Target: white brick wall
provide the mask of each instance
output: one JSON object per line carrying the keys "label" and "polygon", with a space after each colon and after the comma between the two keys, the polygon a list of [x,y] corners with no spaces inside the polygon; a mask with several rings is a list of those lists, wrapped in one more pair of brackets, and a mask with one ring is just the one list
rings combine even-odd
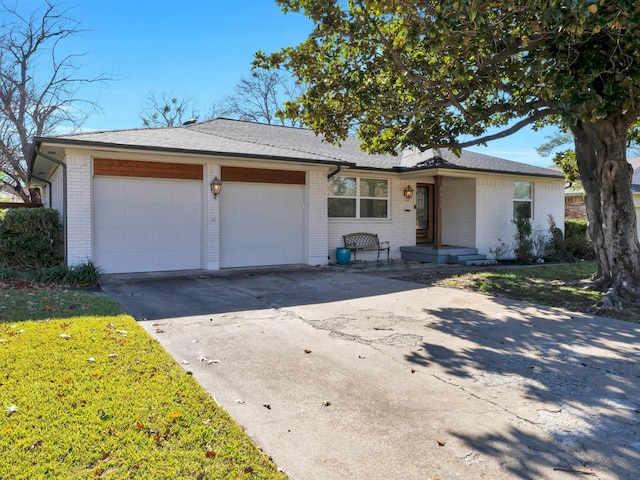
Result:
{"label": "white brick wall", "polygon": [[[214,177],[220,178],[220,166],[216,164],[204,164],[205,199],[204,207],[205,213],[205,243],[204,241],[206,264],[208,270],[216,270],[220,269],[220,195],[215,200],[209,186]],[[221,190],[221,195],[223,194],[223,190]]]}
{"label": "white brick wall", "polygon": [[548,215],[551,214],[557,227],[564,230],[564,185],[558,182],[550,182],[542,180],[540,181],[534,181],[534,220],[532,223],[532,227],[544,230],[548,235],[549,227],[549,222]]}
{"label": "white brick wall", "polygon": [[509,178],[500,178],[485,177],[477,179],[476,185],[476,244],[471,246],[478,248],[479,253],[490,256],[489,249],[493,249],[502,242],[512,245],[515,230],[511,221],[513,217],[513,190],[514,180]]}
{"label": "white brick wall", "polygon": [[[404,198],[403,191],[408,184],[415,190],[416,182],[393,178],[391,182],[389,205],[390,218],[384,219],[362,219],[330,218],[328,222],[328,254],[331,262],[336,262],[336,248],[345,246],[342,235],[359,231],[379,234],[379,241],[389,241],[391,246],[390,257],[398,260],[402,256],[399,247],[415,245],[415,196],[409,202]],[[375,260],[378,252],[358,252],[358,259],[367,260]],[[367,178],[386,178],[365,173],[357,176]],[[325,176],[325,198],[323,204],[326,212],[327,207],[326,178]]]}
{"label": "white brick wall", "polygon": [[305,203],[306,253],[306,263],[310,265],[326,265],[328,261],[326,252],[328,248],[328,224],[327,201],[327,174],[325,170],[307,171],[307,195]]}
{"label": "white brick wall", "polygon": [[533,208],[532,229],[545,236],[549,234],[548,214],[552,214],[557,226],[563,229],[564,223],[564,188],[563,181],[549,180],[539,178],[498,177],[494,178],[478,178],[477,183],[476,203],[477,207],[477,237],[476,246],[480,253],[490,256],[489,249],[493,249],[502,242],[510,246],[514,246],[515,227],[512,222],[513,216],[513,185],[515,181],[528,181],[533,183]]}
{"label": "white brick wall", "polygon": [[67,216],[67,242],[68,264],[74,265],[93,258],[92,251],[92,165],[90,156],[80,155],[68,155],[65,160],[67,167],[67,205],[68,209]]}
{"label": "white brick wall", "polygon": [[476,239],[476,217],[475,212],[477,207],[476,190],[476,180],[472,178],[462,178],[458,179],[445,177],[442,182],[441,192],[442,232],[442,241],[444,245],[465,247],[474,246]]}

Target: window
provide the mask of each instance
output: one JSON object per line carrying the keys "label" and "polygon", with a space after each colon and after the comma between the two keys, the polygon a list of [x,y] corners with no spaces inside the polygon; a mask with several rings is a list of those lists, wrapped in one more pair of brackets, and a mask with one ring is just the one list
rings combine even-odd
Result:
{"label": "window", "polygon": [[516,218],[522,217],[527,218],[532,218],[533,211],[532,206],[532,182],[514,182],[514,188],[513,217]]}
{"label": "window", "polygon": [[388,180],[383,180],[352,177],[333,177],[328,183],[328,216],[334,218],[388,218]]}

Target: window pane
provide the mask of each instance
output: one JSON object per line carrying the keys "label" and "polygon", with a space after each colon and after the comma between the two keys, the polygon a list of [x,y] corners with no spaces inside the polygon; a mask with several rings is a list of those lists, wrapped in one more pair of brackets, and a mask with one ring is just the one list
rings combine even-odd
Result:
{"label": "window pane", "polygon": [[356,196],[356,179],[347,177],[334,177],[329,181],[328,188],[328,192],[330,196]]}
{"label": "window pane", "polygon": [[361,199],[360,202],[360,218],[387,218],[387,201],[385,200]]}
{"label": "window pane", "polygon": [[532,197],[531,192],[531,182],[514,182],[514,200],[531,200]]}
{"label": "window pane", "polygon": [[328,217],[349,217],[353,218],[356,214],[356,199],[340,198],[328,198]]}
{"label": "window pane", "polygon": [[375,197],[388,198],[388,183],[386,180],[364,179],[360,179],[360,197]]}
{"label": "window pane", "polygon": [[525,201],[514,201],[514,218],[532,218],[531,213],[531,202]]}

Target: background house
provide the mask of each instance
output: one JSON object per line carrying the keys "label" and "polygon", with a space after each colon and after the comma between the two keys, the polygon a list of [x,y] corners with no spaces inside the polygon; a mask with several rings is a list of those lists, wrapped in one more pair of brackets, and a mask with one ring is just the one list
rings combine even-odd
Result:
{"label": "background house", "polygon": [[[587,220],[584,189],[579,185],[567,185],[565,188],[565,218]],[[631,188],[636,212],[636,218],[640,218],[640,157],[632,157],[627,159],[634,169]],[[640,237],[640,223],[638,223],[637,228]]]}
{"label": "background house", "polygon": [[[564,179],[559,172],[465,151],[459,158],[447,151],[403,151],[396,155],[369,155],[360,151],[357,139],[349,138],[339,146],[330,145],[308,130],[222,119],[176,127],[95,132],[36,138],[30,164],[31,184],[44,188],[44,203],[61,211],[65,227],[67,262],[73,264],[91,259],[108,273],[221,268],[285,264],[323,265],[335,260],[335,248],[343,246],[342,234],[360,231],[377,233],[381,240],[391,241],[391,258],[416,258],[410,247],[443,251],[448,247],[468,247],[482,257],[500,242],[513,239],[514,208],[524,203],[535,229],[548,230],[548,215],[552,215],[559,226],[563,224]],[[220,180],[220,193],[213,194],[210,186]],[[436,261],[450,261],[445,255]]]}

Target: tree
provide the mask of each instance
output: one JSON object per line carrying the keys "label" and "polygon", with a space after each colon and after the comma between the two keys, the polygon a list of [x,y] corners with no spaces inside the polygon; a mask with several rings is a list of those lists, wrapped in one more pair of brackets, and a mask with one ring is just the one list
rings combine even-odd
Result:
{"label": "tree", "polygon": [[254,64],[261,67],[286,69],[309,87],[297,101],[286,104],[286,115],[305,124],[331,141],[340,141],[354,128],[366,151],[391,153],[410,145],[423,149],[438,147],[456,150],[506,136],[523,128],[556,123],[569,129],[574,137],[576,159],[585,191],[590,235],[596,248],[598,267],[593,286],[607,291],[602,306],[620,308],[623,301],[640,303],[640,245],[637,238],[635,210],[630,189],[631,171],[625,157],[629,131],[640,115],[640,2],[629,0],[610,2],[603,0],[523,0],[491,1],[459,0],[443,2],[399,0],[277,0],[285,12],[300,11],[315,22],[314,30],[302,44],[267,55],[258,51]]}
{"label": "tree", "polygon": [[573,135],[568,131],[564,130],[550,137],[547,137],[547,141],[535,148],[541,157],[547,157],[553,154],[552,160],[555,165],[562,170],[567,181],[572,184],[579,182],[579,173],[574,149],[568,148],[561,150],[557,150],[558,148],[569,145],[574,143]]}
{"label": "tree", "polygon": [[253,71],[249,78],[243,77],[234,89],[234,94],[226,96],[222,103],[222,111],[223,115],[248,121],[270,124],[274,123],[287,124],[294,126],[299,123],[296,119],[286,120],[284,116],[278,115],[283,107],[283,100],[292,100],[303,91],[299,84],[291,81],[285,76],[277,72],[258,69]]}
{"label": "tree", "polygon": [[172,93],[163,92],[159,97],[156,93],[151,91],[146,98],[147,103],[141,113],[141,117],[144,127],[152,128],[178,126],[183,124],[186,120],[197,119],[196,108],[192,99],[188,97],[183,98],[179,98]]}
{"label": "tree", "polygon": [[78,75],[77,55],[58,55],[64,41],[81,32],[78,22],[68,17],[68,10],[63,10],[51,0],[44,0],[42,9],[26,15],[18,9],[18,2],[12,7],[0,2],[0,105],[0,168],[3,173],[0,177],[0,184],[15,192],[26,202],[38,200],[38,192],[27,190],[27,168],[26,161],[33,137],[52,133],[63,125],[73,130],[82,124],[90,112],[96,109],[96,104],[77,97],[78,91],[83,84],[109,80],[105,75],[88,78]]}
{"label": "tree", "polygon": [[[234,94],[225,96],[222,101],[212,102],[204,118],[226,117],[261,123],[278,123],[295,126],[297,122],[287,120],[279,114],[283,107],[283,100],[295,98],[302,90],[298,83],[290,81],[288,77],[279,73],[262,70],[255,70],[249,78],[242,77],[238,84],[234,87]],[[146,101],[146,105],[141,113],[141,118],[145,127],[162,127],[182,125],[186,119],[198,119],[197,108],[197,103],[189,97],[180,98],[171,93],[163,93],[159,96],[153,92],[149,92]]]}

